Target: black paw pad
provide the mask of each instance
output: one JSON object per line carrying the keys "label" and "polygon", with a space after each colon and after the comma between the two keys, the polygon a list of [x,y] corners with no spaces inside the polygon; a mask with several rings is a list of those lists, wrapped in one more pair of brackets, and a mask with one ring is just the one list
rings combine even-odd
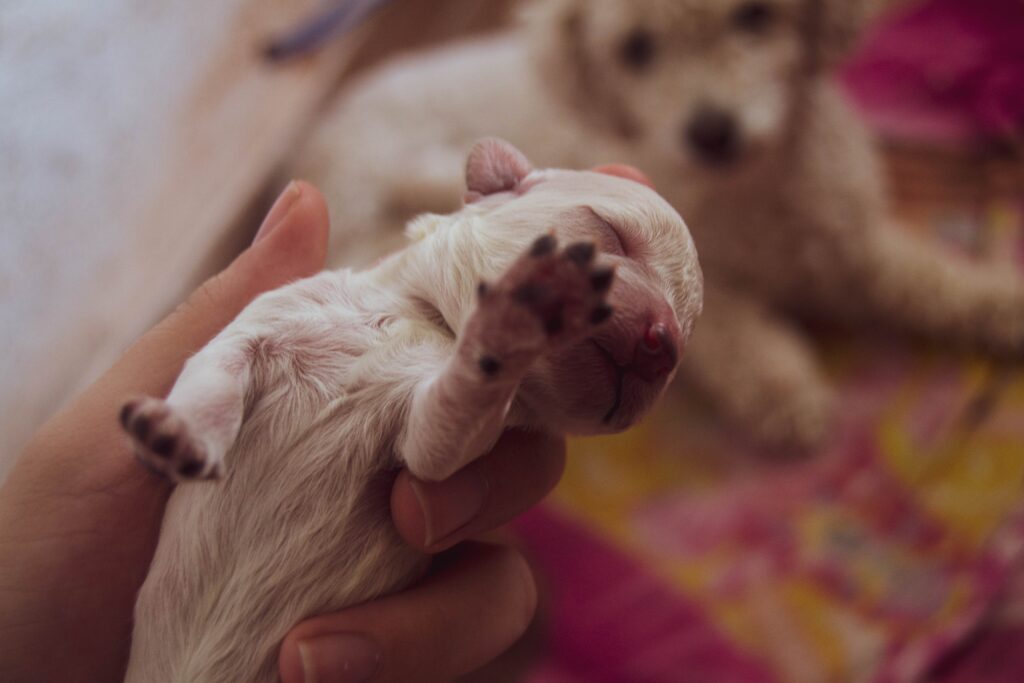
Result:
{"label": "black paw pad", "polygon": [[479,361],[479,367],[484,374],[489,377],[494,377],[501,371],[502,365],[500,361],[492,356],[483,356]]}
{"label": "black paw pad", "polygon": [[531,305],[537,303],[547,296],[547,288],[533,283],[527,283],[516,289],[513,294],[517,302],[524,305]]}
{"label": "black paw pad", "polygon": [[143,415],[139,415],[134,420],[132,424],[132,430],[135,436],[140,440],[145,441],[149,434],[151,426],[150,423],[149,418]]}
{"label": "black paw pad", "polygon": [[553,252],[557,245],[557,241],[553,235],[547,234],[536,239],[532,245],[530,251],[530,255],[537,258],[547,255]]}
{"label": "black paw pad", "polygon": [[566,248],[565,253],[566,258],[580,266],[585,266],[591,262],[594,258],[596,251],[594,244],[589,242],[580,242],[573,244]]}
{"label": "black paw pad", "polygon": [[154,441],[150,449],[156,454],[165,458],[170,456],[174,450],[176,443],[174,438],[169,436],[161,436]]}
{"label": "black paw pad", "polygon": [[556,334],[562,330],[564,326],[563,318],[559,315],[555,315],[549,317],[544,320],[544,327],[545,331],[548,335],[552,335]]}
{"label": "black paw pad", "polygon": [[184,461],[178,468],[178,473],[184,477],[193,477],[201,471],[203,467],[203,462],[194,459]]}
{"label": "black paw pad", "polygon": [[129,423],[134,409],[134,403],[126,403],[122,408],[119,414],[119,419],[121,426],[128,430]]}
{"label": "black paw pad", "polygon": [[605,305],[600,305],[593,310],[590,317],[590,322],[595,325],[601,324],[606,321],[612,316],[614,311],[611,306]]}
{"label": "black paw pad", "polygon": [[613,281],[615,272],[613,268],[603,268],[594,271],[590,277],[590,282],[592,287],[595,291],[602,292],[609,289]]}

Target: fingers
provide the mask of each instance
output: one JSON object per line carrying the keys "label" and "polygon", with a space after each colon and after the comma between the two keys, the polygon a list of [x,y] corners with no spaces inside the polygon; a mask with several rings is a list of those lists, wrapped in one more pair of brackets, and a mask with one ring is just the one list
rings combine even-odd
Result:
{"label": "fingers", "polygon": [[565,441],[548,436],[511,430],[504,434],[490,454],[481,457],[446,480],[439,482],[418,481],[405,470],[400,474],[393,489],[391,503],[393,520],[401,536],[413,546],[431,552],[439,552],[460,541],[501,525],[535,504],[554,488],[561,476],[565,462]]}
{"label": "fingers", "polygon": [[648,176],[638,169],[629,164],[608,164],[594,168],[593,171],[627,179],[646,185],[652,189],[656,189],[653,183]]}
{"label": "fingers", "polygon": [[313,618],[294,629],[283,642],[279,662],[282,683],[384,683],[414,681],[447,681],[479,668],[502,653],[524,633],[536,609],[536,589],[531,572],[521,556],[507,547],[468,543],[452,551],[451,562],[412,589],[334,614]]}

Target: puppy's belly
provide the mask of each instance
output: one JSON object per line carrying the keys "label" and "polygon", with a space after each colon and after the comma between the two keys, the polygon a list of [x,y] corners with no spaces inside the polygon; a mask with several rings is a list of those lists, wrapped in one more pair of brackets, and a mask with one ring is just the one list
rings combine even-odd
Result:
{"label": "puppy's belly", "polygon": [[[428,560],[404,544],[391,526],[388,501],[393,474],[354,467],[354,458],[338,457],[323,462],[323,453],[293,452],[284,458],[238,468],[226,481],[190,484],[177,489],[169,502],[157,552],[137,602],[127,683],[277,681],[276,664],[281,639],[305,617],[334,610],[403,588],[422,574]],[[300,469],[297,463],[329,462],[328,467]]]}

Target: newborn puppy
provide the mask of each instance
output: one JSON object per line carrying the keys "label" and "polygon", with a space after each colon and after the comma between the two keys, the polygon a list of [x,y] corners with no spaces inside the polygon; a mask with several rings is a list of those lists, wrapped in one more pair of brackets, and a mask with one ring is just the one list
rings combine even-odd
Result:
{"label": "newborn puppy", "polygon": [[276,681],[276,655],[285,633],[300,620],[401,589],[422,574],[427,558],[402,543],[390,521],[388,495],[396,470],[403,466],[424,480],[444,479],[490,448],[506,427],[517,426],[559,434],[593,434],[626,430],[648,410],[670,380],[702,304],[702,279],[692,241],[680,216],[653,191],[637,182],[592,172],[533,171],[523,155],[506,143],[489,138],[475,145],[466,164],[467,205],[451,216],[425,215],[409,225],[415,243],[368,270],[327,272],[262,295],[188,363],[167,399],[141,398],[126,403],[120,418],[142,463],[181,484],[168,504],[154,563],[139,595],[127,681]]}

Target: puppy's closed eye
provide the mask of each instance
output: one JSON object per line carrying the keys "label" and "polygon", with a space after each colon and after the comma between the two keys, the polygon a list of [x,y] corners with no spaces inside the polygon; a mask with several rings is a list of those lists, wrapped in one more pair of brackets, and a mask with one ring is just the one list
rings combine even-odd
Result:
{"label": "puppy's closed eye", "polygon": [[599,248],[600,252],[618,256],[628,257],[628,252],[626,248],[626,244],[623,240],[620,232],[612,223],[605,219],[590,207],[586,208],[595,221],[597,228],[593,236],[593,238]]}

